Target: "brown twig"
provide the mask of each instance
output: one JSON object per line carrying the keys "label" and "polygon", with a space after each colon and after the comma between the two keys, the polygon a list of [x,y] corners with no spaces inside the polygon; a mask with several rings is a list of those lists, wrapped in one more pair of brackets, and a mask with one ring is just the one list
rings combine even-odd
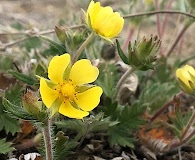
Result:
{"label": "brown twig", "polygon": [[190,140],[195,134],[195,128],[186,138],[181,141],[174,143],[169,147],[171,148],[176,148],[184,144]]}
{"label": "brown twig", "polygon": [[[29,37],[27,37],[18,39],[18,40],[11,42],[3,44],[2,43],[2,47],[0,47],[0,51],[4,51],[7,49],[5,48],[11,47],[17,44],[25,41],[31,38],[38,37],[39,35],[43,35],[50,34],[54,33],[55,31],[54,29],[50,29],[48,30],[35,33],[37,32],[27,32],[21,33],[27,36]],[[67,28],[71,29],[76,29],[86,26],[83,24],[78,25],[69,27]],[[22,32],[17,32],[19,33],[0,33],[0,35],[4,35],[8,34],[7,35],[11,34],[12,36],[12,34],[15,35],[20,33]]]}
{"label": "brown twig", "polygon": [[195,15],[188,13],[175,10],[176,11],[166,10],[157,10],[159,11],[155,11],[145,12],[133,14],[125,15],[124,14],[123,18],[131,18],[141,16],[146,16],[158,14],[179,14],[187,16],[191,18],[194,18],[195,20]]}
{"label": "brown twig", "polygon": [[[156,14],[157,26],[157,30],[159,38],[161,39],[161,30],[160,19],[159,14]],[[157,0],[155,0],[155,7],[158,12],[159,9],[159,1]]]}
{"label": "brown twig", "polygon": [[179,41],[188,28],[190,27],[193,22],[194,21],[189,21],[189,22],[185,24],[177,36],[175,40],[171,46],[168,50],[166,56],[167,57],[169,57],[174,49],[177,45]]}
{"label": "brown twig", "polygon": [[[156,112],[152,118],[150,119],[149,123],[150,123],[155,120],[158,116],[166,110],[169,106],[174,104],[175,96],[173,99],[163,106],[160,110]],[[177,94],[176,97],[181,97],[183,94],[183,92],[181,92]]]}
{"label": "brown twig", "polygon": [[[166,14],[162,25],[161,36],[162,36],[163,36],[166,26],[167,22],[169,17],[168,14]],[[173,5],[171,4],[175,1],[174,0],[170,0],[167,6],[168,11],[171,7]],[[162,38],[162,37],[161,37],[161,38]]]}
{"label": "brown twig", "polygon": [[184,130],[181,138],[182,140],[185,139],[186,135],[188,132],[190,128],[193,124],[195,119],[195,111],[193,111],[192,115],[187,125]]}

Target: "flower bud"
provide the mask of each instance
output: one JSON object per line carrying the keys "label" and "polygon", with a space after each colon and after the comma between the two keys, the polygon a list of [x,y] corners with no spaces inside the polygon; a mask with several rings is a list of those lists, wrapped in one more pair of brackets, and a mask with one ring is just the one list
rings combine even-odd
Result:
{"label": "flower bud", "polygon": [[65,29],[63,29],[57,26],[55,26],[55,31],[58,38],[63,44],[66,38],[66,34]]}
{"label": "flower bud", "polygon": [[176,75],[178,79],[180,88],[185,92],[189,94],[195,94],[195,70],[192,66],[186,65],[185,66],[176,70]]}
{"label": "flower bud", "polygon": [[35,93],[34,93],[28,89],[27,89],[26,93],[22,96],[22,101],[23,105],[29,114],[34,115],[38,115],[36,114],[40,113],[42,105],[42,102],[38,100],[38,98]]}
{"label": "flower bud", "polygon": [[117,48],[120,56],[123,61],[124,62],[137,68],[140,70],[144,70],[153,69],[154,67],[153,61],[154,63],[156,60],[156,55],[159,49],[161,42],[158,38],[157,36],[151,36],[151,38],[150,39],[146,39],[145,37],[140,41],[135,41],[135,42],[133,45],[130,41],[128,47],[128,52],[127,57],[122,51],[118,42],[117,43]]}

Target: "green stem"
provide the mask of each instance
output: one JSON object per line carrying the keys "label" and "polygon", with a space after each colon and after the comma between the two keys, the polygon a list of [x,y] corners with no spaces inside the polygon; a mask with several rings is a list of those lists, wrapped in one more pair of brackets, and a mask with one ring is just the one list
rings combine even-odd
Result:
{"label": "green stem", "polygon": [[119,80],[116,86],[115,92],[113,97],[114,101],[117,97],[119,93],[121,87],[124,82],[128,77],[128,76],[132,74],[134,70],[133,68],[129,68],[122,76]]}
{"label": "green stem", "polygon": [[46,160],[53,160],[53,147],[51,133],[51,120],[48,118],[45,123],[44,125],[45,125],[42,129],[43,136],[44,140],[45,148]]}
{"label": "green stem", "polygon": [[88,44],[95,36],[94,32],[93,34],[92,32],[89,36],[83,43],[79,48],[75,54],[73,58],[73,61],[71,62],[75,63],[80,55],[84,49]]}

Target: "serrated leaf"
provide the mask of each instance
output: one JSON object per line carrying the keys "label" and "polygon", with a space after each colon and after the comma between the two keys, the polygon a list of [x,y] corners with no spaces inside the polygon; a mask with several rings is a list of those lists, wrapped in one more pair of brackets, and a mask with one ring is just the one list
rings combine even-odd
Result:
{"label": "serrated leaf", "polygon": [[5,109],[2,103],[2,98],[0,98],[0,123],[1,121],[0,126],[0,130],[5,129],[5,130],[7,134],[10,133],[13,135],[14,134],[19,131],[20,131],[19,121],[15,118],[13,118],[9,117],[9,115],[5,113]]}
{"label": "serrated leaf", "polygon": [[174,95],[178,93],[178,87],[175,86],[170,83],[164,83],[162,84],[158,83],[154,83],[152,84],[147,86],[142,92],[139,98],[139,103],[142,104],[147,104],[147,106],[151,109],[151,113],[152,112],[160,108],[168,102]]}
{"label": "serrated leaf", "polygon": [[124,53],[121,48],[118,40],[116,38],[116,41],[118,53],[120,57],[123,61],[124,63],[128,64],[128,59],[126,55]]}
{"label": "serrated leaf", "polygon": [[17,72],[13,70],[10,70],[9,73],[10,73],[19,80],[29,85],[32,85],[36,83],[38,81],[32,77],[32,76]]}
{"label": "serrated leaf", "polygon": [[134,139],[132,134],[131,134],[126,126],[120,124],[115,126],[111,128],[110,128],[108,133],[109,135],[109,140],[112,145],[116,145],[116,144],[124,147],[128,147],[133,148],[134,146],[135,139]]}
{"label": "serrated leaf", "polygon": [[5,138],[3,139],[1,139],[0,142],[0,146],[1,150],[0,148],[0,154],[6,154],[10,152],[15,150],[14,147],[10,146],[13,144],[9,142],[8,141],[7,143]]}
{"label": "serrated leaf", "polygon": [[21,131],[20,130],[20,128],[19,121],[17,119],[9,117],[6,113],[2,114],[0,116],[0,122],[1,120],[0,126],[0,130],[5,129],[5,130],[7,134],[10,133],[13,135],[17,132]]}
{"label": "serrated leaf", "polygon": [[32,116],[28,114],[26,110],[20,106],[17,106],[13,104],[9,101],[6,99],[4,97],[2,102],[5,108],[8,112],[9,113],[14,116],[18,118],[20,118],[26,120],[33,120],[33,117]]}
{"label": "serrated leaf", "polygon": [[61,131],[59,131],[56,136],[57,136],[55,143],[54,156],[55,154],[55,160],[59,160],[64,159],[65,156],[69,154],[70,151],[78,145],[78,142],[74,141],[70,141],[69,142],[68,137],[64,136],[64,133]]}
{"label": "serrated leaf", "polygon": [[42,36],[39,36],[40,38],[48,42],[56,48],[60,55],[61,54],[62,54],[66,52],[66,51],[65,47],[51,40],[46,37]]}

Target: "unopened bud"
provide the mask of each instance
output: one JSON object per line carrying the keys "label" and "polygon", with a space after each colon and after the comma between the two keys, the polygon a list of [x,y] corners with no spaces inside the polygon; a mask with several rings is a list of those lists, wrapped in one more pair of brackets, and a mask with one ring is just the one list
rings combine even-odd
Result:
{"label": "unopened bud", "polygon": [[135,42],[133,45],[130,41],[128,47],[128,54],[124,54],[121,48],[120,47],[118,40],[117,42],[117,46],[118,52],[121,58],[125,63],[134,67],[140,70],[144,70],[153,69],[154,67],[153,61],[154,63],[156,60],[156,56],[160,46],[161,42],[158,38],[157,36],[151,36],[151,38],[150,39],[146,39],[144,36],[143,40],[139,41],[135,41]]}
{"label": "unopened bud", "polygon": [[176,74],[177,77],[179,81],[179,87],[185,92],[189,94],[193,94],[194,96],[195,92],[195,70],[192,66],[186,65],[184,67],[177,69]]}
{"label": "unopened bud", "polygon": [[22,101],[23,105],[29,114],[34,115],[38,114],[39,113],[40,113],[42,105],[42,102],[37,99],[39,99],[36,94],[31,91],[30,91],[28,88],[26,92],[22,97]]}
{"label": "unopened bud", "polygon": [[62,43],[64,43],[66,38],[66,34],[65,29],[61,28],[57,26],[55,26],[55,31],[58,38]]}

